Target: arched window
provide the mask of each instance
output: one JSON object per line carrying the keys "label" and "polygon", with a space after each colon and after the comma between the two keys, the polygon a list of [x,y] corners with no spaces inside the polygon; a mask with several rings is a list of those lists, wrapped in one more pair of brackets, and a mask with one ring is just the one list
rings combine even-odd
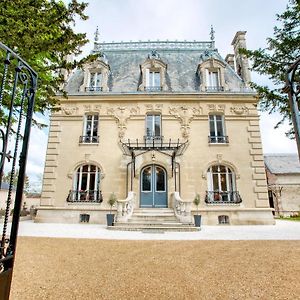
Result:
{"label": "arched window", "polygon": [[87,165],[82,165],[78,167],[74,175],[73,184],[73,189],[70,193],[68,199],[69,202],[102,202],[102,198],[100,190],[100,168],[94,165],[90,164],[85,164]]}
{"label": "arched window", "polygon": [[224,165],[218,164],[219,165],[214,165],[208,168],[207,173],[207,177],[208,189],[206,197],[206,203],[216,203],[225,202],[223,203],[231,202],[240,203],[241,200],[237,191],[236,190],[235,174],[230,168]]}

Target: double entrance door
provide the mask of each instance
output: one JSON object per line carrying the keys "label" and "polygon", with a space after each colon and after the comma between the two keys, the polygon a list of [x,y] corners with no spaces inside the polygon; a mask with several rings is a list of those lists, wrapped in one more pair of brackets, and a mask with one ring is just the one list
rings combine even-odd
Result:
{"label": "double entrance door", "polygon": [[148,165],[142,169],[140,181],[141,182],[140,203],[141,207],[167,208],[167,174],[164,168],[154,164],[150,164],[152,165]]}

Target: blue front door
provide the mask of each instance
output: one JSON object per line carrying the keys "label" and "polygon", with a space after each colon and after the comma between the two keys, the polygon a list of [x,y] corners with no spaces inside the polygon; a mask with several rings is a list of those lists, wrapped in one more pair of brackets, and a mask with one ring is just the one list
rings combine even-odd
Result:
{"label": "blue front door", "polygon": [[154,207],[167,208],[167,180],[166,171],[161,167],[157,165],[148,165],[142,169],[140,183],[141,181],[140,207]]}

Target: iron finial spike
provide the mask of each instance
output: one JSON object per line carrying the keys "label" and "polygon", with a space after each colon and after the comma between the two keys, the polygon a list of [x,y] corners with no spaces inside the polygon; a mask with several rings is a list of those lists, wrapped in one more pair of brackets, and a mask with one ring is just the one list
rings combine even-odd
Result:
{"label": "iron finial spike", "polygon": [[213,28],[213,25],[211,25],[210,37],[211,41],[214,41],[215,37],[215,35],[214,37],[215,32]]}
{"label": "iron finial spike", "polygon": [[99,38],[99,29],[97,25],[96,30],[94,34],[94,41],[97,42],[98,42]]}

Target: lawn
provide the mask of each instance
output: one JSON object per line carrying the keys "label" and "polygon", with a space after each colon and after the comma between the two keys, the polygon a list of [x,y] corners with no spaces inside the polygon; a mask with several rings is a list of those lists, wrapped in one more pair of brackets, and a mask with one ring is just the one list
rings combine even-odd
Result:
{"label": "lawn", "polygon": [[64,300],[73,299],[205,299],[297,299],[300,294],[299,276],[300,270],[300,241],[138,241],[38,238],[20,237],[18,243],[17,254],[12,286],[11,300],[39,299],[60,299]]}

